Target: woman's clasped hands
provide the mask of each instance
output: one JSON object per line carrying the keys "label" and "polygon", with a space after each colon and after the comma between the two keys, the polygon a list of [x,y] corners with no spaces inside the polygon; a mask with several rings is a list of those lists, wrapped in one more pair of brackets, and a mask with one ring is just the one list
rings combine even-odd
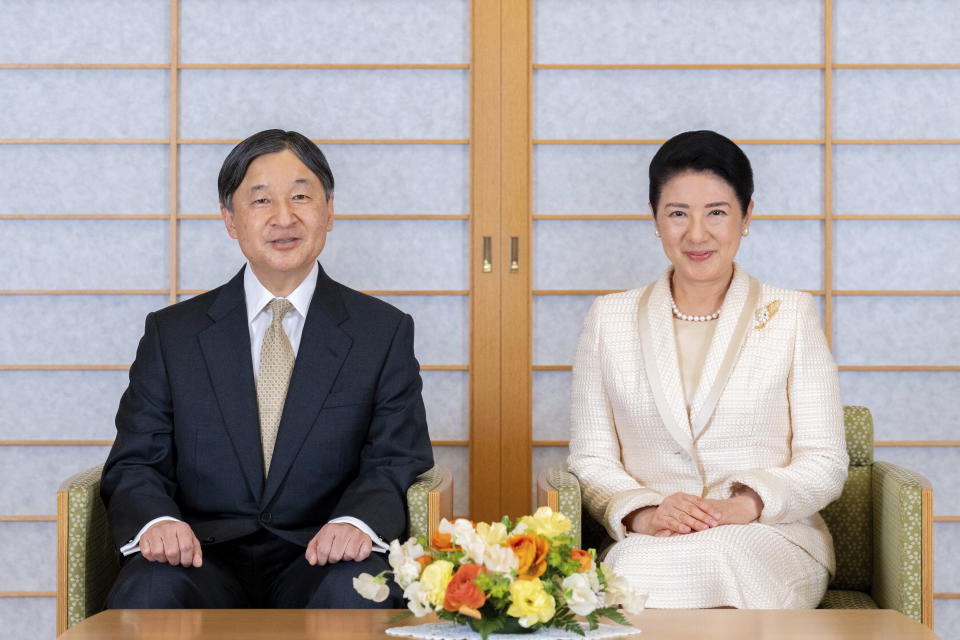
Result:
{"label": "woman's clasped hands", "polygon": [[622,521],[628,531],[659,537],[667,537],[701,531],[717,526],[731,524],[746,524],[755,520],[759,517],[763,507],[763,501],[753,489],[742,485],[735,490],[733,497],[726,499],[708,499],[680,492],[667,496],[660,504],[641,508],[630,513]]}

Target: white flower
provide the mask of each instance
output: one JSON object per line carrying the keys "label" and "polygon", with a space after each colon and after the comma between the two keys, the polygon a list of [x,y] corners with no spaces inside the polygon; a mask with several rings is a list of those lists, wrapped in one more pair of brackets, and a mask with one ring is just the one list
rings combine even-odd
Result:
{"label": "white flower", "polygon": [[507,533],[505,525],[501,522],[491,523],[479,522],[476,527],[477,533],[488,546],[501,545],[505,543],[507,539]]}
{"label": "white flower", "polygon": [[409,584],[405,589],[403,593],[404,600],[407,600],[407,608],[417,617],[422,617],[432,612],[433,609],[429,599],[429,590],[422,589],[422,584],[416,581]]}
{"label": "white flower", "polygon": [[502,574],[510,576],[512,570],[517,570],[519,565],[517,556],[510,547],[491,546],[486,549],[483,564],[488,571]]}
{"label": "white flower", "polygon": [[630,585],[626,578],[615,574],[612,567],[603,562],[602,567],[606,579],[605,594],[606,606],[621,605],[628,614],[637,614],[644,609],[648,594],[642,594]]}
{"label": "white flower", "polygon": [[597,595],[591,587],[589,578],[583,573],[575,573],[565,578],[562,582],[562,586],[564,590],[564,598],[570,610],[579,615],[584,616],[588,615],[600,606],[600,600]]}
{"label": "white flower", "polygon": [[487,546],[482,537],[476,532],[472,523],[468,520],[460,518],[451,523],[442,520],[438,528],[439,533],[450,533],[453,544],[462,548],[465,554],[461,559],[461,564],[473,563],[478,564],[484,564],[484,557]]}
{"label": "white flower", "polygon": [[416,543],[416,539],[411,537],[401,545],[398,540],[391,541],[388,557],[388,561],[394,572],[394,580],[401,588],[405,588],[419,577],[421,569],[420,563],[415,559],[425,554],[422,546]]}
{"label": "white flower", "polygon": [[375,577],[367,573],[362,573],[357,577],[353,577],[353,587],[363,598],[377,602],[382,602],[389,596],[389,588],[385,583],[385,577],[379,576]]}
{"label": "white flower", "polygon": [[510,533],[511,536],[526,533],[529,528],[527,524],[522,522],[518,522],[514,528]]}

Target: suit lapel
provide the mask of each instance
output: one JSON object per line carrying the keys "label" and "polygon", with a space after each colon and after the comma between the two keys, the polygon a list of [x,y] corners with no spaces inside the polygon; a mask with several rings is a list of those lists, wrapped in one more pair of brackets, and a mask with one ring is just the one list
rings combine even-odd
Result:
{"label": "suit lapel", "polygon": [[690,409],[692,434],[695,441],[707,426],[722,392],[729,378],[750,325],[752,313],[760,298],[760,284],[735,265],[734,275],[725,297],[695,394]]}
{"label": "suit lapel", "polygon": [[303,443],[315,423],[320,410],[351,348],[352,340],[339,326],[348,316],[337,286],[321,269],[313,297],[310,304],[286,398],[275,447],[262,499],[262,504],[267,504],[273,497],[300,451]]}
{"label": "suit lapel", "polygon": [[253,496],[259,496],[263,486],[263,465],[256,391],[252,367],[249,332],[243,288],[243,269],[223,287],[207,312],[215,323],[199,334],[200,345],[227,431]]}
{"label": "suit lapel", "polygon": [[647,378],[653,393],[658,411],[665,426],[675,440],[692,456],[693,452],[691,430],[681,380],[670,299],[670,287],[669,280],[671,269],[667,271],[658,281],[646,288],[639,301],[638,326]]}

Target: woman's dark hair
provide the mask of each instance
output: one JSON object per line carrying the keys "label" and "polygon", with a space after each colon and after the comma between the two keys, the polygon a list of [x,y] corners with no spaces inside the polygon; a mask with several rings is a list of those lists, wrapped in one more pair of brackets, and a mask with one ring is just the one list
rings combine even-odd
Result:
{"label": "woman's dark hair", "polygon": [[262,155],[290,150],[315,174],[320,181],[328,201],[333,194],[334,188],[334,181],[331,170],[323,153],[310,139],[295,131],[285,131],[278,129],[270,129],[255,134],[240,142],[226,157],[219,173],[218,186],[220,204],[228,210],[233,211],[232,195],[242,182],[251,163]]}
{"label": "woman's dark hair", "polygon": [[663,186],[672,178],[681,173],[689,171],[708,171],[723,179],[732,187],[740,203],[744,216],[752,197],[754,188],[752,168],[746,155],[733,141],[713,131],[703,130],[685,132],[674,136],[663,144],[652,159],[649,168],[649,199],[655,216]]}

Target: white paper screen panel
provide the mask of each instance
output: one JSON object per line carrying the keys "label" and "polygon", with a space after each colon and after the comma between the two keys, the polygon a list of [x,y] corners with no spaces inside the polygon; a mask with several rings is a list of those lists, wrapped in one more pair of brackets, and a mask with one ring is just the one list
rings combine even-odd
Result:
{"label": "white paper screen panel", "polygon": [[56,636],[56,614],[54,598],[0,598],[0,618],[3,622],[4,632],[9,633],[9,637],[19,640],[47,640]]}
{"label": "white paper screen panel", "polygon": [[[56,586],[56,565],[47,559],[56,556],[56,522],[0,522],[0,591],[29,590],[54,590]],[[21,541],[29,541],[29,545],[23,545]]]}
{"label": "white paper screen panel", "polygon": [[[420,373],[423,383],[423,396],[430,436],[434,440],[470,440],[469,418],[469,373],[465,371],[441,371],[427,370]],[[422,362],[422,357],[418,352],[418,356]],[[417,332],[423,331],[418,327]]]}
{"label": "white paper screen panel", "polygon": [[[463,215],[469,213],[469,147],[465,145],[432,145],[426,144],[404,145],[325,145],[320,146],[328,161],[335,180],[335,214],[412,214]],[[188,144],[180,146],[180,211],[185,214],[219,214],[219,207],[216,180],[220,167],[233,145]],[[324,133],[322,124],[300,132],[312,138],[320,138]]]}
{"label": "white paper screen panel", "polygon": [[[369,290],[392,289],[430,289],[463,290],[468,289],[468,225],[466,220],[334,220],[334,229],[327,235],[327,243],[319,258],[329,276],[353,288]],[[234,275],[245,262],[236,241],[230,238],[221,220],[183,220],[180,224],[180,282],[183,289],[209,289],[221,284]]]}
{"label": "white paper screen panel", "polygon": [[843,404],[864,405],[870,409],[874,420],[874,436],[876,440],[957,440],[956,405],[957,391],[960,387],[960,372],[946,371],[840,371],[840,378]]}
{"label": "white paper screen panel", "polygon": [[[533,156],[533,213],[550,215],[649,214],[648,175],[649,164],[658,147],[653,145],[551,145],[535,146]],[[818,215],[823,213],[823,149],[816,145],[749,145],[744,149],[751,161],[755,180],[755,214],[770,215]],[[680,133],[679,122],[670,133]]]}
{"label": "white paper screen panel", "polygon": [[[934,591],[939,592],[960,592],[960,557],[957,553],[957,549],[960,549],[960,528],[954,523],[934,523],[934,554],[937,559],[943,559],[947,566],[943,566],[938,563],[934,572]],[[935,485],[935,508],[938,496]]]}
{"label": "white paper screen panel", "polygon": [[169,224],[162,220],[18,220],[5,222],[3,226],[4,249],[0,254],[0,271],[3,275],[3,287],[10,289],[163,289],[169,285]]}
{"label": "white paper screen panel", "polygon": [[955,0],[923,0],[919,2],[904,2],[900,0],[833,0],[834,61],[838,63],[932,63],[957,62],[960,58],[960,40],[956,37],[960,27],[960,18]]}
{"label": "white paper screen panel", "polygon": [[960,94],[960,70],[881,70],[839,69],[834,72],[834,137],[860,139],[869,138],[892,139],[899,138],[960,138],[960,111],[956,107],[956,96]]}
{"label": "white paper screen panel", "polygon": [[3,4],[4,36],[0,41],[0,63],[91,63],[162,64],[170,62],[170,3],[153,0],[35,0],[6,0]]}
{"label": "white paper screen panel", "polygon": [[960,360],[960,333],[955,330],[960,309],[960,297],[930,296],[841,296],[834,298],[834,355],[838,362],[847,365],[956,365]]}
{"label": "white paper screen panel", "polygon": [[0,297],[0,318],[17,318],[17,322],[5,322],[6,331],[0,332],[0,362],[7,364],[128,364],[133,360],[139,340],[143,332],[145,315],[149,312],[167,306],[167,296],[137,295],[5,295]]}
{"label": "white paper screen panel", "polygon": [[[935,599],[934,604],[934,631],[944,640],[956,640],[956,629],[960,629],[960,599]],[[947,571],[960,572],[960,567],[957,566],[956,555],[948,556],[946,561],[937,564],[938,567],[943,566]]]}
{"label": "white paper screen panel", "polygon": [[[947,514],[954,515],[960,513],[960,485],[956,482],[957,470],[960,465],[960,447],[883,447],[875,449],[875,459],[892,462],[909,469],[918,471],[929,479],[934,489],[934,515]],[[957,585],[957,575],[949,578]],[[953,522],[947,526],[958,527]]]}
{"label": "white paper screen panel", "polygon": [[0,146],[0,164],[3,168],[2,182],[6,196],[0,202],[0,214],[166,214],[169,210],[169,148],[163,145],[125,145],[115,144],[93,145],[40,145],[12,144]]}
{"label": "white paper screen panel", "polygon": [[570,64],[661,64],[734,63],[820,63],[823,57],[823,2],[819,0],[803,0],[772,5],[768,0],[673,0],[666,2],[651,0],[609,0],[602,2],[587,0],[537,0],[534,4],[534,58],[537,63]]}
{"label": "white paper screen panel", "polygon": [[834,213],[839,215],[856,214],[888,215],[895,214],[957,214],[960,195],[960,145],[837,145],[833,154]]}
{"label": "white paper screen panel", "polygon": [[164,70],[49,70],[0,70],[0,104],[5,105],[0,112],[0,138],[163,138],[169,136],[169,73]]}
{"label": "white paper screen panel", "polygon": [[532,440],[565,440],[569,439],[571,375],[571,371],[534,371],[532,385],[533,403]]}
{"label": "white paper screen panel", "polygon": [[834,222],[834,287],[838,289],[960,289],[960,282],[955,271],[946,266],[956,262],[956,252],[960,242],[960,226],[957,221],[867,220],[842,220]]}
{"label": "white paper screen panel", "polygon": [[[0,481],[5,489],[0,495],[0,513],[8,515],[54,514],[56,509],[56,492],[62,481],[74,474],[102,463],[106,460],[110,448],[101,446],[0,446]],[[49,561],[52,566],[54,556]]]}
{"label": "white paper screen panel", "polygon": [[588,295],[569,296],[563,295],[534,296],[532,306],[532,356],[534,365],[573,365],[577,343],[586,315],[596,296]]}
{"label": "white paper screen panel", "polygon": [[274,128],[298,130],[313,138],[334,139],[397,139],[412,138],[435,139],[464,139],[468,137],[469,72],[464,70],[193,70],[183,70],[180,79],[180,133],[183,138],[244,138],[259,130]]}
{"label": "white paper screen panel", "polygon": [[273,0],[268,3],[253,0],[233,1],[181,0],[181,59],[183,63],[336,63],[452,64],[469,62],[469,0],[363,0],[347,2],[340,0]]}
{"label": "white paper screen panel", "polygon": [[466,365],[469,361],[469,300],[468,296],[450,295],[437,295],[435,296],[378,296],[383,300],[411,315],[415,324],[415,351],[418,361],[423,365]]}
{"label": "white paper screen panel", "polygon": [[102,370],[94,371],[44,370],[0,371],[0,405],[5,409],[0,414],[0,440],[92,439],[97,440],[112,440],[116,434],[114,423],[120,397],[127,385],[128,371]]}
{"label": "white paper screen panel", "polygon": [[712,129],[736,139],[820,139],[823,135],[823,73],[817,70],[544,70],[534,72],[533,128],[537,139],[661,139],[685,130]]}

